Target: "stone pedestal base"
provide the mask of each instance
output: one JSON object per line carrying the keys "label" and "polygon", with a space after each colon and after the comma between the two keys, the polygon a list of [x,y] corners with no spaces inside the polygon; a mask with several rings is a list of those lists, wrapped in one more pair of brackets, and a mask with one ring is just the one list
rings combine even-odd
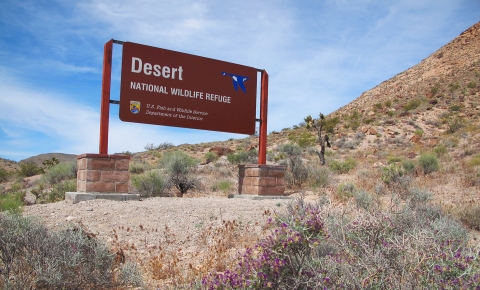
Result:
{"label": "stone pedestal base", "polygon": [[246,165],[239,165],[239,185],[238,190],[239,194],[246,194],[262,196],[284,196],[285,190],[285,183],[284,179],[285,175],[285,166],[271,165],[248,164]]}
{"label": "stone pedestal base", "polygon": [[104,199],[118,201],[139,200],[140,196],[137,194],[128,194],[106,193],[92,193],[70,192],[66,192],[65,195],[65,200],[74,204],[79,202],[84,201],[99,199]]}
{"label": "stone pedestal base", "polygon": [[139,199],[139,195],[128,194],[129,172],[129,164],[130,156],[126,155],[92,154],[82,154],[77,157],[77,192],[72,192],[66,193],[65,198],[74,202],[96,199],[100,198],[116,200],[122,200]]}

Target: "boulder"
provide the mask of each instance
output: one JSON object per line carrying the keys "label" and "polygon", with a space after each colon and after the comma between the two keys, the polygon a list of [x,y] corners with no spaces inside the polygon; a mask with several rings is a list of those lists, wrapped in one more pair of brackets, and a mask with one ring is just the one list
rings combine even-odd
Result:
{"label": "boulder", "polygon": [[216,145],[218,146],[214,146],[209,149],[209,152],[213,152],[217,154],[217,156],[227,156],[229,154],[234,152],[233,150],[225,146]]}

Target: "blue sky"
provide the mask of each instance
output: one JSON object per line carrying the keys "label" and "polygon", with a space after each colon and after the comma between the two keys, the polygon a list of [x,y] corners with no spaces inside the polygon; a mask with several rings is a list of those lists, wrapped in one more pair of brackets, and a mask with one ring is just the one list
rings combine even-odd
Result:
{"label": "blue sky", "polygon": [[[37,154],[55,152],[76,154],[87,153],[98,153],[101,77],[104,44],[111,39],[134,42],[236,63],[267,70],[270,76],[268,132],[299,124],[307,115],[318,116],[319,112],[327,114],[347,104],[369,89],[416,64],[480,20],[480,0],[354,0],[293,1],[253,0],[232,1],[136,0],[114,1],[86,0],[80,1],[56,0],[0,0],[0,100],[2,107],[0,114],[0,157],[18,161]],[[118,105],[111,105],[110,118],[109,153],[128,151],[134,152],[143,151],[146,144],[169,142],[175,144],[208,142],[246,137],[243,135],[121,122],[118,117]],[[118,99],[121,61],[121,46],[114,45],[111,99]]]}

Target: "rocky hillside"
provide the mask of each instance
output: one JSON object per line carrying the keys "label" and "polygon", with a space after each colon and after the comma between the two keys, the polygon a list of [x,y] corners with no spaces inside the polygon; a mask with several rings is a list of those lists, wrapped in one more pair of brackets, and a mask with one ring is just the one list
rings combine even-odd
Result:
{"label": "rocky hillside", "polygon": [[[477,105],[479,95],[480,65],[480,21],[462,33],[456,38],[413,67],[399,74],[364,93],[354,101],[332,113],[331,117],[350,113],[355,110],[368,114],[374,109],[376,104],[389,101],[398,102],[415,98],[426,98],[430,100],[443,99],[431,104],[445,109],[454,99],[460,101],[467,109],[473,104]],[[402,108],[398,106],[393,107],[397,110]]]}

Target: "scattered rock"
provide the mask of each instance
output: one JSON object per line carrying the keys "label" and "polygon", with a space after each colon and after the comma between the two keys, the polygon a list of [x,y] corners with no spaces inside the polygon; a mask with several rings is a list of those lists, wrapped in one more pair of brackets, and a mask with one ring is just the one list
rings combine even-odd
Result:
{"label": "scattered rock", "polygon": [[407,155],[408,158],[411,159],[415,159],[417,155],[415,152],[409,152]]}
{"label": "scattered rock", "polygon": [[376,135],[377,134],[377,130],[375,128],[371,127],[368,132],[369,132],[370,135]]}
{"label": "scattered rock", "polygon": [[67,222],[71,221],[76,219],[76,217],[70,216],[69,215],[66,219]]}
{"label": "scattered rock", "polygon": [[408,112],[403,112],[399,114],[399,117],[412,117],[413,116],[412,113]]}
{"label": "scattered rock", "polygon": [[413,135],[410,140],[411,142],[415,143],[419,143],[421,139],[421,136],[417,135]]}
{"label": "scattered rock", "polygon": [[92,207],[88,207],[87,206],[86,211],[93,211],[93,208]]}
{"label": "scattered rock", "polygon": [[36,203],[36,201],[37,197],[28,190],[27,191],[25,195],[24,200],[24,201],[26,205],[32,205]]}
{"label": "scattered rock", "polygon": [[28,188],[33,186],[37,184],[40,180],[42,176],[43,175],[34,175],[36,176],[27,177],[23,179],[23,188]]}
{"label": "scattered rock", "polygon": [[386,166],[381,162],[375,162],[373,165],[374,168]]}

